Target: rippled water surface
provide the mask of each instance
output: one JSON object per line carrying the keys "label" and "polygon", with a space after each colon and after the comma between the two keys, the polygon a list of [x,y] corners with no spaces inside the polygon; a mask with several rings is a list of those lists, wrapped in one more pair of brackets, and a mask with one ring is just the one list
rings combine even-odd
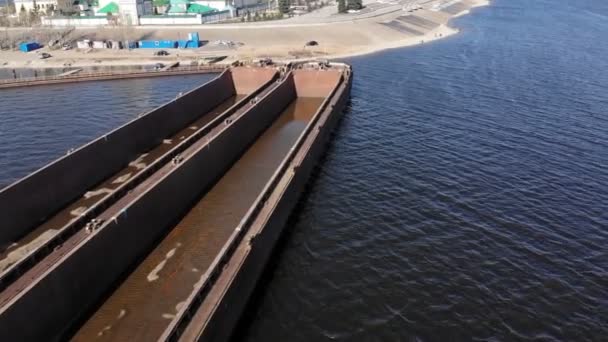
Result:
{"label": "rippled water surface", "polygon": [[432,44],[352,59],[355,75],[351,104],[306,199],[293,219],[270,276],[239,333],[244,341],[373,341],[524,340],[605,341],[608,337],[608,53],[608,4],[604,1],[548,1],[500,0],[452,23],[463,31],[460,35]]}
{"label": "rippled water surface", "polygon": [[[444,41],[352,59],[355,73],[351,104],[305,197],[294,214],[265,283],[240,328],[237,339],[248,341],[422,341],[475,340],[505,341],[524,340],[605,341],[608,333],[608,39],[608,2],[601,0],[495,0],[492,5],[453,22],[464,32]],[[20,177],[82,143],[197,84],[204,76],[167,79],[134,80],[1,91],[0,124],[0,184]]]}
{"label": "rippled water surface", "polygon": [[145,112],[176,97],[178,93],[187,91],[211,79],[213,75],[194,75],[188,76],[91,82],[11,89],[0,89],[0,188],[32,172],[53,160],[63,156],[68,150],[82,145],[137,117],[138,114]]}

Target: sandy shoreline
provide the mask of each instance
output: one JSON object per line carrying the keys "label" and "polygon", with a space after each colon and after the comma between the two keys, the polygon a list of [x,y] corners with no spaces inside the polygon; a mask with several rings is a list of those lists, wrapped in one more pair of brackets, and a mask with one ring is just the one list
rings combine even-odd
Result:
{"label": "sandy shoreline", "polygon": [[[230,63],[236,60],[249,60],[266,57],[278,60],[316,59],[338,59],[378,52],[383,50],[417,45],[448,37],[460,31],[449,26],[450,19],[468,14],[472,8],[488,5],[488,0],[404,0],[392,3],[379,3],[371,0],[365,3],[369,9],[367,13],[356,15],[336,16],[331,8],[324,8],[325,13],[312,13],[305,16],[278,21],[240,24],[223,24],[198,26],[117,28],[86,28],[78,29],[72,33],[72,38],[111,39],[183,39],[189,31],[198,31],[201,38],[210,42],[200,49],[184,50],[168,50],[172,55],[165,57],[153,57],[153,50],[138,49],[134,50],[95,50],[86,52],[75,49],[67,51],[42,49],[54,57],[41,61],[35,52],[0,51],[0,68],[10,69],[27,68],[43,68],[131,66],[179,61],[183,65],[204,63],[205,58],[216,56],[227,56],[223,63]],[[217,41],[230,41],[243,43],[235,47],[226,47]],[[315,47],[304,47],[305,41],[316,40],[320,44]],[[24,34],[18,30],[10,30],[5,34]],[[413,11],[414,6],[420,8]]]}

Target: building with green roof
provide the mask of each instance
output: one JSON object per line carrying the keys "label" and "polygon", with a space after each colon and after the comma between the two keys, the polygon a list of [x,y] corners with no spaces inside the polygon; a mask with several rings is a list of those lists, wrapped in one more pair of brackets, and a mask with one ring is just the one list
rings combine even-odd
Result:
{"label": "building with green roof", "polygon": [[195,3],[190,3],[187,9],[187,13],[203,14],[216,11],[217,10],[213,8],[208,6],[202,5]]}
{"label": "building with green roof", "polygon": [[117,3],[113,2],[109,2],[104,6],[97,10],[97,13],[102,13],[107,15],[110,14],[118,14],[119,12],[119,6]]}
{"label": "building with green roof", "polygon": [[[167,13],[175,15],[196,14],[204,14],[213,12],[219,9],[190,0],[170,0],[170,5],[169,9]],[[223,0],[221,2],[223,4],[227,1]]]}
{"label": "building with green roof", "polygon": [[139,20],[140,16],[145,15],[152,14],[152,0],[91,0],[97,2],[97,6],[94,7],[95,16],[108,16],[110,15],[123,25],[139,25]]}

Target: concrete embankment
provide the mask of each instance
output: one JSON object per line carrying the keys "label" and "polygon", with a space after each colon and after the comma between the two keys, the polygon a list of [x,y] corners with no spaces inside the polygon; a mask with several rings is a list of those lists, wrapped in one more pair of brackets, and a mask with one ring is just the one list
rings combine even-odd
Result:
{"label": "concrete embankment", "polygon": [[227,65],[213,65],[215,66],[170,68],[161,70],[139,71],[134,71],[126,72],[117,70],[108,72],[98,73],[81,73],[79,68],[56,76],[50,76],[23,78],[0,80],[0,89],[15,88],[56,84],[79,82],[85,82],[111,80],[139,78],[144,78],[174,76],[196,74],[220,73],[226,69]]}

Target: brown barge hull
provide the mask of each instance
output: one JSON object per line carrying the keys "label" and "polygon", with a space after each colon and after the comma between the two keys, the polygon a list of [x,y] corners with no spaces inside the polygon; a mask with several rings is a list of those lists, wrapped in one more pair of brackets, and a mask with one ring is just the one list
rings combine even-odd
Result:
{"label": "brown barge hull", "polygon": [[324,152],[333,130],[340,119],[349,97],[352,83],[352,71],[349,65],[333,64],[339,73],[317,70],[294,70],[294,79],[298,96],[327,97],[325,101],[266,187],[216,259],[213,266],[201,280],[195,290],[159,341],[227,341],[231,336],[261,275],[291,213],[299,198],[316,163]]}
{"label": "brown barge hull", "polygon": [[249,78],[238,68],[233,68],[225,71],[218,77],[162,106],[157,108],[60,158],[26,177],[0,190],[0,247],[7,246],[23,236],[95,185],[111,176],[141,154],[163,142],[163,138],[171,135],[235,94],[248,94],[272,78],[271,76]]}
{"label": "brown barge hull", "polygon": [[[207,191],[278,117],[295,98],[305,97],[325,99],[251,207],[175,317],[159,340],[200,340],[223,341],[229,338],[267,262],[271,252],[319,157],[349,98],[352,81],[351,67],[343,64],[304,64],[279,69],[285,73],[277,82],[273,82],[277,69],[258,68],[261,77],[247,77],[243,67],[232,68],[213,81],[175,100],[186,98],[179,106],[168,104],[157,109],[162,120],[175,115],[185,120],[177,111],[209,106],[201,101],[204,93],[207,100],[222,102],[226,83],[233,94],[253,93],[263,85],[264,91],[246,100],[246,105],[228,110],[208,133],[182,152],[179,161],[164,165],[96,217],[102,220],[100,226],[91,231],[81,229],[0,293],[0,340],[16,341],[60,340],[69,336],[79,324],[117,284],[155,245],[203,193]],[[61,175],[58,171],[73,172],[67,166],[76,166],[95,157],[87,147],[96,143],[108,151],[115,150],[119,155],[113,167],[117,168],[135,152],[125,153],[109,134],[74,152],[78,159],[71,155],[61,159],[15,185],[20,190],[11,195],[18,199],[35,190],[31,180],[48,182]],[[88,184],[94,184],[108,169],[89,174],[81,168],[69,185],[53,185],[53,191],[33,200],[34,204],[23,202],[22,212],[33,204],[38,213],[53,210],[49,200],[65,201]],[[0,219],[22,228],[14,214]],[[0,206],[9,204],[5,193],[0,192]],[[153,117],[156,110],[133,122]],[[150,120],[143,120],[148,124],[166,130]],[[146,143],[151,144],[156,136],[148,137]],[[122,141],[131,147],[133,141]]]}
{"label": "brown barge hull", "polygon": [[[3,291],[0,296],[6,298],[0,308],[0,340],[20,341],[61,340],[77,320],[108,292],[114,283],[144,255],[200,193],[210,186],[266,127],[287,104],[291,89],[287,80],[280,84],[273,83],[268,86],[274,89],[257,101],[252,101],[229,116],[216,118],[223,122],[213,127],[212,131],[182,153],[183,159],[178,165],[167,164],[97,217],[106,221],[92,234],[81,230]],[[239,80],[231,84],[235,93],[251,93],[274,78],[277,69],[239,67],[230,70],[218,78],[223,83],[227,77]],[[224,94],[213,81],[191,93],[194,98],[188,98],[189,109],[199,108],[207,101],[216,101]],[[159,108],[160,113],[170,117],[176,113],[175,109],[167,113],[166,105]],[[23,322],[35,322],[32,326]],[[210,96],[202,98],[202,93]]]}

